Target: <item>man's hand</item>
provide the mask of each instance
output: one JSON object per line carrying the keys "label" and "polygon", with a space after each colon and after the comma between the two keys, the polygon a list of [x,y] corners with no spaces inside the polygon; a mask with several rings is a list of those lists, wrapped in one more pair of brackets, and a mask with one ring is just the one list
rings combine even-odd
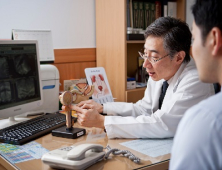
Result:
{"label": "man's hand", "polygon": [[78,105],[72,106],[72,109],[76,111],[78,116],[78,118],[77,120],[80,125],[87,127],[96,127],[100,128],[105,129],[104,124],[104,120],[105,118],[96,110],[94,105],[84,103],[86,104],[81,105],[81,107],[77,106]]}
{"label": "man's hand", "polygon": [[85,104],[87,104],[92,105],[92,108],[96,110],[100,113],[103,113],[103,106],[102,105],[98,103],[93,100],[85,100],[87,101],[82,101],[78,104],[76,105],[80,107],[81,107]]}

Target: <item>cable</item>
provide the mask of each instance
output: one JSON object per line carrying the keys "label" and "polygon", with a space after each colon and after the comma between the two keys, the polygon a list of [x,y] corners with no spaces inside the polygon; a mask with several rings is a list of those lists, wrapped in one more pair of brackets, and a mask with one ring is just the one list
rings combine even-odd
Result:
{"label": "cable", "polygon": [[114,155],[118,155],[122,154],[124,156],[128,158],[134,162],[138,164],[139,162],[140,164],[140,158],[137,157],[129,151],[127,150],[121,150],[114,148],[112,149],[108,144],[106,148],[108,150],[104,157],[105,159],[109,159],[108,158],[111,153]]}

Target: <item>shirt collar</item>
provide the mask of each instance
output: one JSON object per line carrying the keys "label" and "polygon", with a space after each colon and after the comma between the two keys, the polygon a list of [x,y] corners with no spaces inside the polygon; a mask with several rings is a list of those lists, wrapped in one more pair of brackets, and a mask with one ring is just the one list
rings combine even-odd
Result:
{"label": "shirt collar", "polygon": [[[172,77],[168,80],[167,81],[169,85],[173,83],[175,84],[177,80],[178,81],[179,76],[180,76],[187,64],[194,62],[192,58],[191,59],[190,61],[186,63],[182,63],[178,70],[177,71],[174,75],[173,77]],[[165,81],[164,78],[163,81]]]}

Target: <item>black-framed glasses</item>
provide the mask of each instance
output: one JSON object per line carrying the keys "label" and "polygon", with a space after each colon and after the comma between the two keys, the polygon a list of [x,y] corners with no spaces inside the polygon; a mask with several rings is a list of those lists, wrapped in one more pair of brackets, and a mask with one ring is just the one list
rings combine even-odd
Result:
{"label": "black-framed glasses", "polygon": [[139,55],[145,60],[147,59],[150,61],[148,62],[155,63],[168,56],[170,55],[168,54],[160,58],[156,59],[153,57],[147,56],[143,53],[139,51],[138,50]]}

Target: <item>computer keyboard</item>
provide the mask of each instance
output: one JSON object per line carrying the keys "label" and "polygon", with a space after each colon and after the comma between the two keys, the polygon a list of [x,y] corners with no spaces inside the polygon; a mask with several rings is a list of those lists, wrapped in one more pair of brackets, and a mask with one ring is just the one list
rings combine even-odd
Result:
{"label": "computer keyboard", "polygon": [[65,115],[60,113],[55,113],[57,114],[46,114],[17,124],[11,126],[0,130],[0,142],[12,144],[21,145],[37,138],[51,132],[52,130],[60,127],[66,124],[66,117]]}

